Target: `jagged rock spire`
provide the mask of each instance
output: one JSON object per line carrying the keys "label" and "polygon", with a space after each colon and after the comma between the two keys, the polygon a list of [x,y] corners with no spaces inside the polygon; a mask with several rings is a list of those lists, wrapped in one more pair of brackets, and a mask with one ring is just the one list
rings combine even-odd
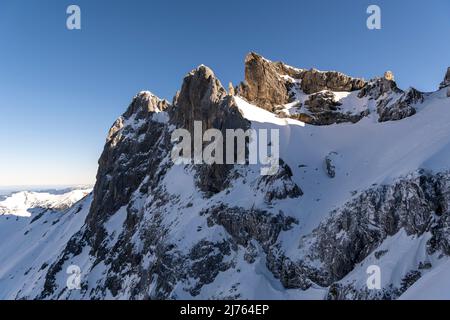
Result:
{"label": "jagged rock spire", "polygon": [[125,113],[123,114],[124,118],[128,118],[132,115],[136,113],[137,120],[138,119],[146,117],[149,113],[156,112],[160,112],[166,110],[170,104],[165,100],[161,99],[152,93],[148,91],[141,91],[134,97],[130,105]]}
{"label": "jagged rock spire", "polygon": [[276,105],[288,103],[289,99],[288,89],[286,85],[286,81],[280,77],[280,70],[277,65],[272,62],[253,52],[250,52],[245,59],[245,82],[240,85],[239,94],[248,100],[265,109],[272,111],[272,108]]}
{"label": "jagged rock spire", "polygon": [[235,90],[233,85],[232,82],[229,82],[228,88],[228,92],[230,96],[234,96],[235,94]]}
{"label": "jagged rock spire", "polygon": [[394,81],[394,73],[393,75],[392,71],[386,71],[384,74],[384,78],[389,81]]}
{"label": "jagged rock spire", "polygon": [[184,78],[181,90],[177,95],[174,102],[174,107],[171,113],[171,119],[176,125],[187,129],[192,132],[195,120],[204,122],[206,128],[210,128],[213,120],[221,102],[228,94],[220,82],[215,76],[212,70],[206,66],[202,65],[193,70]]}

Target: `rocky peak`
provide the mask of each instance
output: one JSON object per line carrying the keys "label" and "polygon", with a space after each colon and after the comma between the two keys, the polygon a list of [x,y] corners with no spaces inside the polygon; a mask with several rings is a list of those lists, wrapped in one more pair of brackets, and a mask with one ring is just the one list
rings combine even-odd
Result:
{"label": "rocky peak", "polygon": [[390,77],[380,77],[372,80],[367,83],[367,85],[362,88],[358,95],[359,98],[365,97],[369,97],[376,100],[382,96],[386,94],[393,93],[402,93],[403,91],[397,87],[396,81],[388,79]]}
{"label": "rocky peak", "polygon": [[398,88],[396,83],[393,79],[393,74],[390,72],[386,72],[384,77],[380,78],[376,78],[372,80],[359,92],[358,97],[361,98],[367,97],[370,99],[376,100],[376,107],[379,117],[378,121],[380,122],[401,120],[402,119],[414,115],[416,112],[414,105],[423,102],[424,98],[423,93],[413,88],[409,88],[408,90],[404,91]]}
{"label": "rocky peak", "polygon": [[291,89],[298,89],[307,94],[313,94],[324,90],[337,91],[351,91],[358,90],[365,86],[366,82],[364,80],[347,76],[339,72],[332,71],[326,72],[315,69],[308,70],[295,68],[280,62],[273,62],[264,58],[257,54],[252,52],[247,55],[245,61],[245,82],[240,85],[238,93],[247,100],[269,111],[274,111],[276,106],[286,104],[290,102],[294,99]]}
{"label": "rocky peak", "polygon": [[[295,68],[287,65],[282,62],[272,62],[255,53],[249,53],[245,60],[245,82],[239,86],[238,94],[251,103],[272,112],[297,119],[309,124],[318,125],[329,125],[335,123],[350,122],[355,123],[371,113],[368,105],[355,112],[349,112],[349,105],[344,105],[333,97],[335,92],[350,92],[357,91],[356,95],[359,99],[375,100],[380,122],[402,119],[415,114],[416,110],[413,105],[423,101],[423,94],[415,89],[404,91],[398,88],[391,71],[386,71],[383,76],[369,81],[358,78],[354,78],[337,71],[321,71],[313,68],[309,70]],[[450,67],[445,79],[440,87],[450,86]],[[296,101],[295,107],[286,105]],[[361,104],[367,103],[361,100]]]}
{"label": "rocky peak", "polygon": [[444,80],[441,83],[439,88],[441,89],[445,87],[449,87],[450,85],[450,67],[448,67]]}
{"label": "rocky peak", "polygon": [[165,111],[168,108],[169,104],[167,101],[159,98],[150,92],[148,91],[141,91],[134,97],[130,105],[127,110],[123,115],[124,118],[127,119],[131,117],[132,115],[136,114],[136,118],[139,119],[146,118],[149,113]]}
{"label": "rocky peak", "polygon": [[[174,99],[174,105],[170,113],[170,121],[178,127],[184,128],[192,132],[194,131],[194,121],[201,121],[203,131],[213,128],[222,131],[225,137],[225,129],[248,129],[250,125],[248,121],[244,119],[236,105],[233,95],[229,95],[211,69],[202,65],[189,73],[184,79],[181,89]],[[224,164],[215,164],[211,165],[200,165],[196,166],[197,174],[196,184],[206,195],[211,195],[223,189],[226,185],[227,175],[230,168]]]}
{"label": "rocky peak", "polygon": [[416,112],[414,105],[423,102],[424,98],[423,93],[413,88],[411,88],[404,92],[400,90],[402,94],[398,99],[394,100],[394,98],[389,97],[384,99],[380,99],[377,105],[377,111],[379,115],[379,122],[400,120],[407,117],[414,115]]}
{"label": "rocky peak", "polygon": [[216,118],[219,107],[222,101],[227,95],[226,91],[211,69],[201,64],[201,66],[187,74],[184,79],[181,90],[177,94],[174,100],[174,107],[171,111],[171,121],[177,126],[185,128],[191,132],[193,132],[194,121],[202,121],[205,129],[212,128],[212,121]]}
{"label": "rocky peak", "polygon": [[245,82],[240,85],[238,92],[239,94],[249,101],[254,103],[260,107],[270,111],[277,105],[284,104],[290,102],[287,83],[280,75],[280,71],[283,71],[283,65],[277,64],[270,61],[257,54],[252,52],[247,55],[245,59]]}
{"label": "rocky peak", "polygon": [[142,91],[133,98],[125,113],[116,120],[109,131],[105,146],[99,160],[99,165],[93,195],[93,201],[86,221],[89,234],[94,235],[91,240],[94,248],[98,247],[103,238],[103,233],[99,226],[112,214],[117,211],[120,207],[129,203],[133,192],[138,188],[146,175],[156,168],[155,163],[159,163],[168,151],[170,138],[165,129],[165,121],[163,116],[160,120],[155,114],[163,114],[167,115],[164,111],[171,107],[168,102],[147,91]]}
{"label": "rocky peak", "polygon": [[[245,130],[249,127],[249,122],[243,118],[237,107],[233,97],[228,94],[210,68],[202,65],[186,75],[172,105],[147,91],[138,93],[133,99],[127,110],[113,125],[109,132],[107,142],[99,162],[99,167],[91,212],[88,218],[89,225],[91,230],[96,230],[95,225],[101,219],[107,218],[109,214],[129,202],[132,192],[143,183],[144,177],[157,169],[161,161],[171,148],[169,123],[179,128],[184,128],[193,133],[194,121],[201,121],[203,125],[203,131],[212,128],[221,130],[241,128]],[[196,181],[199,188],[206,193],[212,194],[221,190],[224,186],[229,168],[225,165],[200,165],[195,168],[198,174]],[[157,179],[153,177],[152,183],[157,183]]]}
{"label": "rocky peak", "polygon": [[117,133],[123,129],[126,121],[131,119],[133,117],[134,120],[142,120],[149,119],[154,113],[158,113],[167,110],[170,105],[168,101],[160,98],[148,91],[142,91],[133,97],[132,101],[127,109],[123,115],[116,120],[110,129],[107,136],[107,143],[109,143],[111,147],[115,145],[120,138]]}

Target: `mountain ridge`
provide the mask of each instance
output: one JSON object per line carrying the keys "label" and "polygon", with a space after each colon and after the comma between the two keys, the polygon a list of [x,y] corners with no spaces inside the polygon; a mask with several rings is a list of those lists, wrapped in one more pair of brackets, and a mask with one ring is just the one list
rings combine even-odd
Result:
{"label": "mountain ridge", "polygon": [[[124,113],[111,127],[100,160],[94,192],[70,211],[65,221],[56,223],[54,228],[70,228],[70,236],[58,242],[58,249],[35,274],[35,280],[19,290],[12,289],[5,296],[11,298],[66,299],[326,299],[397,299],[423,277],[445,263],[447,255],[448,183],[450,132],[446,86],[433,93],[422,93],[414,89],[400,90],[393,80],[383,78],[367,81],[346,76],[340,73],[298,69],[271,61],[252,53],[246,59],[246,82],[237,86],[235,95],[225,89],[210,68],[202,65],[187,74],[180,89],[171,103],[148,92],[138,92]],[[193,132],[193,121],[201,121],[204,129],[278,129],[280,133],[280,167],[274,176],[260,176],[260,165],[208,165],[204,164],[174,165],[169,158],[175,143],[170,135],[177,127]],[[367,291],[365,265],[379,261],[385,279],[382,291]],[[76,264],[82,271],[81,290],[69,290],[66,285],[66,268]],[[414,257],[406,262],[395,260],[401,271],[393,273],[385,259],[398,250],[408,252]],[[403,208],[399,215],[391,208]]]}

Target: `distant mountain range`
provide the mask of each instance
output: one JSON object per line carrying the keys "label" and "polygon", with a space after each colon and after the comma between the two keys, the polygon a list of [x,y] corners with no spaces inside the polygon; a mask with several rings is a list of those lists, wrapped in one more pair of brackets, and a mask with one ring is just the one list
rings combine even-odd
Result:
{"label": "distant mountain range", "polygon": [[35,186],[0,186],[0,196],[6,196],[16,192],[26,191],[37,192],[59,193],[59,194],[74,190],[81,189],[87,189],[93,187],[90,185],[46,185],[39,186],[33,185]]}

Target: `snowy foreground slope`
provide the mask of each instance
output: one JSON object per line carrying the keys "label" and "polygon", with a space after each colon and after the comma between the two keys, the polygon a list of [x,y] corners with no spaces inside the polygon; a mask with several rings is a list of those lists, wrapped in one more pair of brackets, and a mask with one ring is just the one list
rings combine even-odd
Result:
{"label": "snowy foreground slope", "polygon": [[[367,81],[332,72],[299,69],[270,61],[252,53],[246,57],[246,81],[228,93],[208,67],[201,66],[188,74],[172,104],[148,92],[140,92],[110,130],[99,164],[96,186],[91,194],[68,209],[25,214],[27,203],[43,202],[38,197],[12,196],[2,203],[15,203],[15,213],[1,216],[0,298],[13,299],[399,299],[448,298],[450,242],[450,104],[449,93],[450,71],[436,93],[422,93],[412,88],[400,90],[394,81],[383,77]],[[204,129],[280,129],[280,168],[274,176],[260,176],[260,165],[174,165],[169,154],[175,145],[170,136],[175,128],[193,129],[193,120],[202,121]],[[81,272],[81,289],[71,290],[67,287],[67,267],[77,265]],[[367,288],[367,268],[376,265],[381,273],[381,288]]]}
{"label": "snowy foreground slope", "polygon": [[39,284],[42,286],[46,271],[50,262],[57,257],[58,252],[63,249],[74,232],[80,229],[88,212],[91,199],[89,195],[92,189],[74,189],[58,194],[54,194],[47,192],[16,192],[7,197],[5,201],[0,201],[0,298],[5,299],[14,299],[18,293],[23,294],[32,294],[33,288],[39,289]]}

